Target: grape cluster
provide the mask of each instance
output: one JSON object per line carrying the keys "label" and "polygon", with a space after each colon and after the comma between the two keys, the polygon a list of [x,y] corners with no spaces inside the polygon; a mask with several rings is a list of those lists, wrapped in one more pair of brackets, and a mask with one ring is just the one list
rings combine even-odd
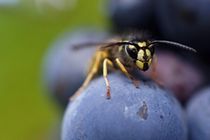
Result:
{"label": "grape cluster", "polygon": [[[209,58],[210,50],[209,46],[210,26],[210,1],[206,0],[161,0],[157,1],[153,0],[109,0],[105,4],[107,12],[106,14],[111,23],[111,32],[106,32],[96,28],[82,27],[62,36],[48,51],[43,64],[44,70],[44,83],[47,88],[54,99],[60,103],[65,110],[62,128],[62,140],[164,140],[210,140],[210,104],[209,73]],[[112,92],[112,96],[111,100],[106,100],[105,96],[106,88],[104,82],[103,77],[99,76],[93,80],[85,91],[74,101],[69,104],[69,99],[81,85],[84,79],[93,53],[96,48],[90,48],[75,52],[70,49],[74,44],[94,41],[99,42],[109,38],[111,34],[119,34],[133,31],[145,31],[153,35],[154,38],[174,41],[185,44],[196,49],[198,53],[194,55],[174,49],[159,49],[156,53],[158,60],[156,72],[158,80],[165,88],[160,87],[157,83],[141,79],[140,88],[135,88],[129,80],[123,74],[116,72],[109,74],[109,78]],[[144,77],[148,77],[150,71],[143,73]]]}

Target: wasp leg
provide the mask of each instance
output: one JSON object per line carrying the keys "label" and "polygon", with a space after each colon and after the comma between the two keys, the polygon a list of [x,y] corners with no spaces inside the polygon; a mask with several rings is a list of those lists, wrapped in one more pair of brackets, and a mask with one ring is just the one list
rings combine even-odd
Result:
{"label": "wasp leg", "polygon": [[107,70],[108,72],[107,64],[113,67],[113,64],[111,60],[110,62],[110,60],[106,58],[105,60],[104,58],[103,65],[103,75],[106,85],[107,91],[106,95],[108,100],[109,98],[110,100],[111,96],[110,89],[110,85],[109,81],[107,77],[108,73]]}
{"label": "wasp leg", "polygon": [[115,59],[116,63],[120,69],[132,82],[135,86],[137,88],[139,88],[140,81],[135,79],[132,75],[129,74],[124,65],[120,62],[119,58],[117,58]]}
{"label": "wasp leg", "polygon": [[97,54],[96,52],[95,60],[94,58],[93,63],[91,67],[85,80],[82,85],[76,92],[71,98],[70,96],[70,101],[72,101],[78,96],[82,93],[82,92],[87,86],[93,78],[98,71],[99,70],[99,66],[101,61],[101,54],[99,51]]}

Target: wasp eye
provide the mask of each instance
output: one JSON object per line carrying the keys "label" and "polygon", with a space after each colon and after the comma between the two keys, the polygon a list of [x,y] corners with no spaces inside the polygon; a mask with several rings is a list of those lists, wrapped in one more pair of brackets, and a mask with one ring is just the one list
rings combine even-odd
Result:
{"label": "wasp eye", "polygon": [[132,45],[128,45],[127,47],[126,45],[126,51],[129,56],[134,59],[138,59],[137,58],[138,51],[136,47]]}

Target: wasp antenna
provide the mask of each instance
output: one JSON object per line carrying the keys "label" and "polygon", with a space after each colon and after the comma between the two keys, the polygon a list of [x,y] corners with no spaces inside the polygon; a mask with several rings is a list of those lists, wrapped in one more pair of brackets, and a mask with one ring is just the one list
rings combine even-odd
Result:
{"label": "wasp antenna", "polygon": [[184,49],[191,51],[196,53],[197,51],[195,49],[185,45],[175,42],[164,40],[155,40],[150,42],[152,43],[150,44],[166,44],[170,45]]}

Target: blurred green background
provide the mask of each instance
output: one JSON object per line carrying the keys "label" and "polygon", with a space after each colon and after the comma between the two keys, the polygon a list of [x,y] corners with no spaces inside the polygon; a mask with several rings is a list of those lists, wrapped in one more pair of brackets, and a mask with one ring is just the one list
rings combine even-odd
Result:
{"label": "blurred green background", "polygon": [[41,72],[42,59],[48,47],[59,35],[61,33],[72,28],[84,25],[99,26],[103,27],[107,24],[105,18],[101,16],[100,5],[101,1],[97,0],[93,0],[89,1],[85,0],[19,0],[0,0],[0,78],[0,140],[43,140],[50,139],[50,134],[52,130],[60,120],[62,117],[62,113],[54,102],[50,100],[42,86],[41,81],[42,81]]}

